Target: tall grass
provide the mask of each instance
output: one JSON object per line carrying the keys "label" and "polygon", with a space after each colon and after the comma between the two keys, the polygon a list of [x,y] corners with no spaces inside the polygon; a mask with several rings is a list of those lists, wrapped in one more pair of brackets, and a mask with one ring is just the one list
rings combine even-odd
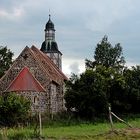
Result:
{"label": "tall grass", "polygon": [[[108,139],[109,140],[115,139],[113,140],[125,140],[131,138],[129,139],[135,140],[140,139],[140,134],[135,134],[123,133],[123,130],[127,128],[129,128],[124,124],[120,123],[116,121],[114,124],[114,128],[117,130],[117,134],[116,132],[110,132],[110,125],[108,121],[100,122],[95,122],[83,121],[79,119],[78,120],[69,119],[71,120],[65,120],[64,118],[61,120],[54,118],[54,120],[48,120],[48,122],[43,123],[42,136],[41,138],[39,135],[35,135],[34,129],[34,125],[26,127],[12,128],[7,129],[9,128],[0,129],[0,140],[39,140],[41,139],[48,140],[92,140],[96,139],[95,140],[101,139],[102,140]],[[140,128],[140,120],[139,116],[133,117],[132,118],[134,119],[128,118],[131,116],[127,116],[125,120],[126,120],[134,127]]]}

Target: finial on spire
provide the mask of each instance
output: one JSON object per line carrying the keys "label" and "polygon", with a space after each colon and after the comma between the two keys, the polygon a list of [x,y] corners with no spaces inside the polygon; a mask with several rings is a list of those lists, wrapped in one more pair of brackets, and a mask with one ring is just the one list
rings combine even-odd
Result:
{"label": "finial on spire", "polygon": [[49,21],[51,17],[51,16],[49,13]]}
{"label": "finial on spire", "polygon": [[50,10],[49,8],[49,10],[49,21],[51,17]]}

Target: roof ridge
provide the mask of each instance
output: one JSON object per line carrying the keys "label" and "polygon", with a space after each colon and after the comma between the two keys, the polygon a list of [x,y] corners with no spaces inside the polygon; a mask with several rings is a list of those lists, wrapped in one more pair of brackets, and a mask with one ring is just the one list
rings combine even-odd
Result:
{"label": "roof ridge", "polygon": [[[42,67],[43,68],[45,73],[48,71],[43,67],[43,66],[40,62],[39,64],[39,59],[38,61],[37,57],[34,52],[31,48],[29,48],[31,52],[34,56],[35,60],[37,61],[41,68]],[[53,79],[51,75],[48,73],[47,74]]]}
{"label": "roof ridge", "polygon": [[[41,54],[42,57],[45,58],[42,54],[41,53],[41,51],[40,51],[34,46],[32,46],[31,49],[33,52],[34,53],[38,54],[37,53]],[[51,78],[57,83],[59,81],[55,79],[57,78]],[[47,60],[50,62],[51,62],[50,58],[48,56]],[[44,64],[41,64],[45,70],[46,70],[44,66],[42,65]],[[58,73],[60,78],[60,75],[57,71],[57,75]],[[51,70],[53,67],[51,65]],[[53,77],[52,74],[51,76]],[[35,52],[36,51],[38,52]],[[38,60],[39,60],[39,59],[38,58]],[[46,60],[47,59],[45,59],[45,60]],[[57,70],[55,70],[55,71],[56,71]],[[48,70],[48,72],[49,72],[49,71]],[[55,73],[54,72],[54,74],[55,74]],[[54,69],[53,69],[53,70],[54,70]]]}
{"label": "roof ridge", "polygon": [[31,48],[34,52],[34,49],[38,51],[42,56],[50,62],[56,72],[59,73],[66,81],[68,79],[65,75],[54,63],[51,59],[37,48],[36,48],[33,44]]}
{"label": "roof ridge", "polygon": [[3,76],[0,78],[0,81],[2,81],[2,80],[9,72],[14,66],[15,64],[16,66],[16,61],[20,56],[26,49],[30,49],[27,45],[18,56],[14,61],[13,63]]}

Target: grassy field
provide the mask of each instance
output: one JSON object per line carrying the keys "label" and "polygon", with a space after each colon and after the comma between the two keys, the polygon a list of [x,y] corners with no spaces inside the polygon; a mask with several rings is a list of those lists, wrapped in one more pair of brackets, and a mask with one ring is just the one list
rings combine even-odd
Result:
{"label": "grassy field", "polygon": [[111,125],[107,122],[103,123],[93,123],[95,124],[89,123],[81,123],[73,125],[68,126],[54,125],[47,125],[43,126],[42,133],[42,138],[41,137],[35,138],[34,131],[33,127],[22,128],[5,129],[1,129],[0,132],[1,130],[0,140],[38,140],[42,139],[46,140],[140,140],[140,118],[136,118],[138,119],[130,120],[129,119],[129,123],[135,128],[129,128],[124,124],[116,122],[114,125],[114,131],[111,131],[110,126]]}

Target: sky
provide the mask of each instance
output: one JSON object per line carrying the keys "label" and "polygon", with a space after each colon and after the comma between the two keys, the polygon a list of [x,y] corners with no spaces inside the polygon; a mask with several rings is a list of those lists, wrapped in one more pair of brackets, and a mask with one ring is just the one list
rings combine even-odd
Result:
{"label": "sky", "polygon": [[109,41],[113,46],[118,43],[120,43],[123,49],[123,55],[126,61],[126,65],[129,66],[139,65],[140,59],[140,6],[140,0],[0,0],[0,46],[6,46],[13,52],[16,58],[26,46],[30,47],[33,45],[40,49],[41,45],[45,38],[45,34],[44,29],[49,17],[49,14],[51,14],[51,19],[55,25],[56,33],[56,41],[58,45],[59,49],[63,55],[62,63],[63,71],[66,75],[70,75],[72,73],[78,74],[83,72],[85,69],[85,58],[93,60],[94,52],[96,46],[102,39],[104,35],[107,35]]}

